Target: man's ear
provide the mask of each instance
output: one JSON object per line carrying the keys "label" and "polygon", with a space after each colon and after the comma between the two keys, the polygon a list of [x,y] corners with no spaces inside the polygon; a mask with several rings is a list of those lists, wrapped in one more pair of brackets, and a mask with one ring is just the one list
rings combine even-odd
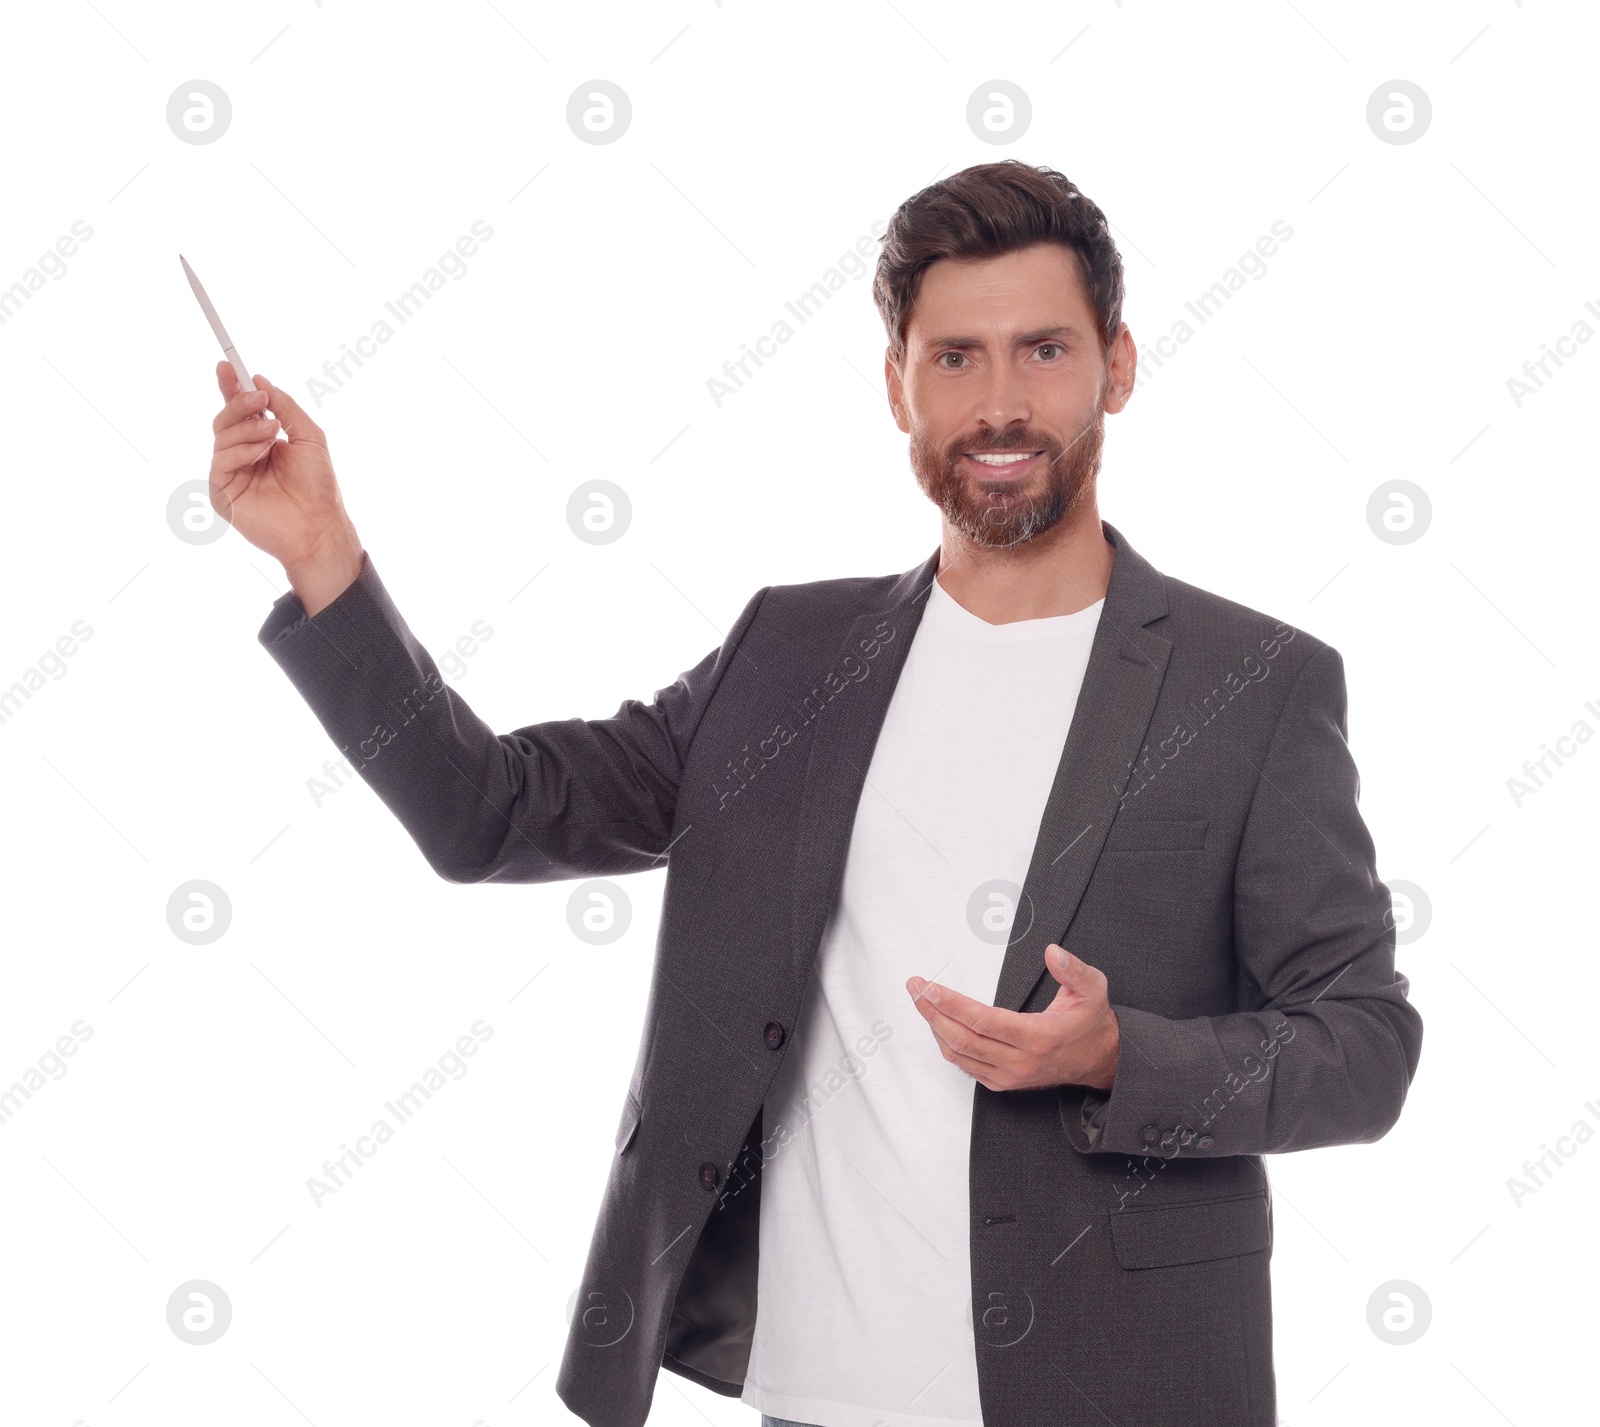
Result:
{"label": "man's ear", "polygon": [[899,370],[892,355],[891,349],[885,348],[884,372],[889,404],[898,428],[904,433],[910,433],[910,425],[905,405],[903,384]]}
{"label": "man's ear", "polygon": [[1125,408],[1131,395],[1136,376],[1137,350],[1128,327],[1123,323],[1111,345],[1107,360],[1107,392],[1106,409],[1108,413],[1119,412]]}

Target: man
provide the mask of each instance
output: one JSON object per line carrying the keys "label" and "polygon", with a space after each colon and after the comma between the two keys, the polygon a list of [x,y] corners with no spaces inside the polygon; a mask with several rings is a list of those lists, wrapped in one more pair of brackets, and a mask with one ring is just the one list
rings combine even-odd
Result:
{"label": "man", "polygon": [[940,548],[904,574],[762,588],[722,643],[647,705],[628,699],[611,719],[545,721],[496,737],[444,681],[399,614],[343,509],[321,431],[280,388],[244,395],[222,362],[212,503],[289,574],[259,638],[440,875],[455,882],[558,880],[668,866],[649,1008],[556,1390],[595,1427],[639,1427],[662,1365],[781,1421],[832,1427],[1274,1424],[1270,1291],[1271,1207],[1263,1154],[1379,1139],[1396,1121],[1418,1062],[1422,1024],[1394,967],[1391,907],[1358,806],[1339,653],[1308,633],[1159,573],[1096,510],[1104,417],[1127,405],[1137,353],[1121,314],[1122,266],[1100,210],[1057,172],[1008,162],[974,166],[913,196],[888,225],[873,288],[889,336],[885,378],[919,485],[944,515]]}

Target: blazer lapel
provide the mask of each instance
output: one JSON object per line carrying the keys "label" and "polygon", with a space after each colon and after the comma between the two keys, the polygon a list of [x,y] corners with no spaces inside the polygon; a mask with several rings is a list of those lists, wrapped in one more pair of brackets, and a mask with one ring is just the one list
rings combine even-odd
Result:
{"label": "blazer lapel", "polygon": [[[792,904],[792,952],[797,968],[810,966],[840,887],[854,819],[872,753],[938,567],[940,551],[936,549],[922,564],[896,578],[885,603],[855,617],[840,644],[829,670],[836,671],[851,657],[868,664],[870,673],[858,682],[849,682],[818,714],[809,753],[798,822]],[[862,642],[874,639],[881,620],[887,620],[893,635],[870,661],[862,658]]]}
{"label": "blazer lapel", "polygon": [[1021,1011],[1042,978],[1049,979],[1053,996],[1055,983],[1044,963],[1044,949],[1051,941],[1060,941],[1077,910],[1146,737],[1171,652],[1171,642],[1144,627],[1168,613],[1163,577],[1107,522],[1101,524],[1116,552],[1111,577],[1069,732],[1046,805],[995,994],[994,1006]]}

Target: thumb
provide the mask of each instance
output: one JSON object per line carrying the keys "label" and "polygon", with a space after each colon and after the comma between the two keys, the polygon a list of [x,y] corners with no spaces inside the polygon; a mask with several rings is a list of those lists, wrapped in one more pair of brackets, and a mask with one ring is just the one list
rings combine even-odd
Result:
{"label": "thumb", "polygon": [[290,441],[326,446],[325,433],[288,392],[276,386],[261,374],[254,374],[253,379],[258,387],[269,392],[269,408],[279,419]]}
{"label": "thumb", "polygon": [[1081,994],[1085,964],[1058,944],[1052,942],[1046,949],[1045,957],[1046,965],[1052,975],[1061,985]]}

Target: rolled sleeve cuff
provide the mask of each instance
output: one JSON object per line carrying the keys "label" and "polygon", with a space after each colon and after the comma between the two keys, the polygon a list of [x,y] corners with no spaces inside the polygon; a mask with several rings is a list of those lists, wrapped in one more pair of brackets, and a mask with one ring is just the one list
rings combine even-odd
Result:
{"label": "rolled sleeve cuff", "polygon": [[291,589],[274,602],[258,634],[259,642],[276,655],[273,646],[292,641],[315,623],[320,627],[345,624],[354,607],[370,605],[379,597],[382,586],[367,554],[363,549],[360,569],[355,580],[315,616],[309,616],[297,594]]}
{"label": "rolled sleeve cuff", "polygon": [[1216,1123],[1218,1107],[1232,1105],[1233,1129],[1248,1139],[1252,1115],[1259,1114],[1265,1095],[1250,1096],[1251,1082],[1245,1077],[1231,1074],[1209,1018],[1174,1020],[1134,1008],[1115,1006],[1121,1032],[1116,1080],[1108,1093],[1083,1086],[1061,1087],[1060,1110],[1063,1129],[1074,1148],[1082,1153],[1106,1153],[1172,1158],[1179,1154],[1210,1158],[1228,1152]]}

